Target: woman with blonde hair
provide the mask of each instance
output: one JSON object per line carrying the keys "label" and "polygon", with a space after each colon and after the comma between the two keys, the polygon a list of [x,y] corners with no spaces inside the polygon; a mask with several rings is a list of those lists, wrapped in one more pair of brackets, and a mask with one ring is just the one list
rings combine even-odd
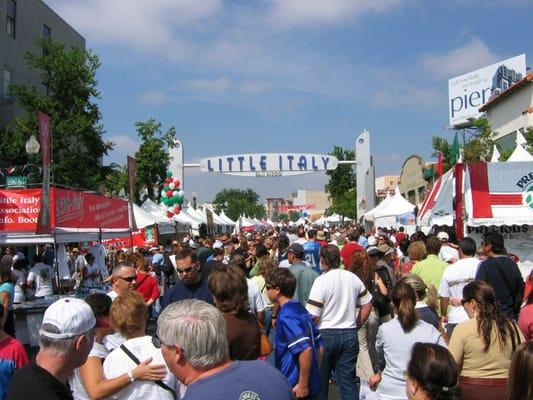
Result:
{"label": "woman with blonde hair", "polygon": [[127,373],[131,384],[107,398],[116,399],[140,399],[144,400],[161,399],[175,400],[179,392],[180,384],[165,365],[166,375],[162,380],[150,381],[137,381],[132,371],[144,360],[151,358],[155,364],[165,364],[160,348],[155,347],[151,336],[145,335],[145,331],[148,315],[148,309],[141,295],[131,290],[113,300],[110,311],[110,324],[113,329],[125,337],[126,341],[107,356],[103,365],[104,373],[107,379],[112,379]]}
{"label": "woman with blonde hair", "polygon": [[524,339],[516,323],[510,319],[501,311],[493,287],[482,281],[475,281],[466,285],[463,289],[463,306],[470,319],[458,324],[454,330],[449,345],[450,351],[459,366],[462,395],[461,400],[475,400],[481,398],[485,400],[498,400],[505,399],[508,393],[508,375],[512,356],[517,347]]}
{"label": "woman with blonde hair", "polygon": [[412,241],[407,250],[407,255],[408,253],[409,260],[400,266],[400,276],[410,273],[415,264],[420,261],[425,259],[427,255],[427,250],[424,242],[419,240],[415,241]]}

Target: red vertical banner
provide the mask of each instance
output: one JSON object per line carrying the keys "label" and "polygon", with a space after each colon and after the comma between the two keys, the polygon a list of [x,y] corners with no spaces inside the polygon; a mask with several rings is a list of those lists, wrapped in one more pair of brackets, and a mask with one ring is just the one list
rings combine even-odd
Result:
{"label": "red vertical banner", "polygon": [[459,163],[454,165],[455,181],[455,214],[456,234],[458,240],[462,240],[464,236],[463,206],[463,163]]}
{"label": "red vertical banner", "polygon": [[439,178],[443,175],[443,164],[442,153],[440,150],[438,153],[437,170],[437,174]]}
{"label": "red vertical banner", "polygon": [[36,231],[37,234],[51,233],[51,200],[50,189],[51,185],[50,170],[52,154],[51,149],[51,121],[49,116],[40,111],[38,112],[39,126],[39,133],[41,150],[42,164],[42,178],[41,201],[41,206]]}
{"label": "red vertical banner", "polygon": [[135,230],[137,229],[134,213],[133,205],[134,203],[135,177],[136,173],[135,171],[136,165],[136,160],[128,155],[127,159],[128,177],[129,195],[130,217],[130,229]]}

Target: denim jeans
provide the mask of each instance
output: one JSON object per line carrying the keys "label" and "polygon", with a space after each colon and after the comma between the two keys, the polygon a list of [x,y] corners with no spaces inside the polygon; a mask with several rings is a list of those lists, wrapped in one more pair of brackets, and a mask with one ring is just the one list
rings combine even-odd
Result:
{"label": "denim jeans", "polygon": [[356,379],[356,375],[355,371],[358,352],[358,343],[357,332],[354,327],[353,329],[322,329],[320,332],[325,345],[320,374],[321,376],[321,400],[328,400],[329,381],[332,369],[334,370],[340,397],[341,400],[359,400],[359,385]]}

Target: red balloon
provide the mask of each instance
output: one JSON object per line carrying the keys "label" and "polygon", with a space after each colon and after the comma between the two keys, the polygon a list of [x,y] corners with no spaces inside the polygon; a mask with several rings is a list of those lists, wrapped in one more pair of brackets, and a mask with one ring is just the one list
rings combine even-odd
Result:
{"label": "red balloon", "polygon": [[169,190],[165,193],[167,193],[167,196],[168,198],[172,198],[172,195],[173,191],[171,190]]}
{"label": "red balloon", "polygon": [[180,213],[181,209],[177,209],[179,210],[176,210],[175,215],[176,213],[176,215]]}
{"label": "red balloon", "polygon": [[170,177],[168,177],[168,179],[167,177],[165,181],[168,183],[170,183],[174,180]]}
{"label": "red balloon", "polygon": [[171,219],[174,215],[173,213],[169,212],[167,212],[167,218]]}
{"label": "red balloon", "polygon": [[176,179],[173,181],[175,185],[175,188],[179,188],[181,183],[179,179]]}

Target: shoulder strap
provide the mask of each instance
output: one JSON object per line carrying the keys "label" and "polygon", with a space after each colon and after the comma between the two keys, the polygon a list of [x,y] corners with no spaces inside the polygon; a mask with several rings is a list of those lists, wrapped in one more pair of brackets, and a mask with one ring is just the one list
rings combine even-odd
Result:
{"label": "shoulder strap", "polygon": [[495,260],[499,272],[511,296],[514,291],[514,290],[510,283],[508,278],[503,271],[501,266],[499,260]]}
{"label": "shoulder strap", "polygon": [[[133,361],[139,366],[140,362],[138,358],[123,344],[120,347],[123,352]],[[155,385],[156,384],[165,390],[166,390],[172,393],[175,398],[177,396],[176,395],[175,391],[163,382],[160,380],[154,381]]]}

